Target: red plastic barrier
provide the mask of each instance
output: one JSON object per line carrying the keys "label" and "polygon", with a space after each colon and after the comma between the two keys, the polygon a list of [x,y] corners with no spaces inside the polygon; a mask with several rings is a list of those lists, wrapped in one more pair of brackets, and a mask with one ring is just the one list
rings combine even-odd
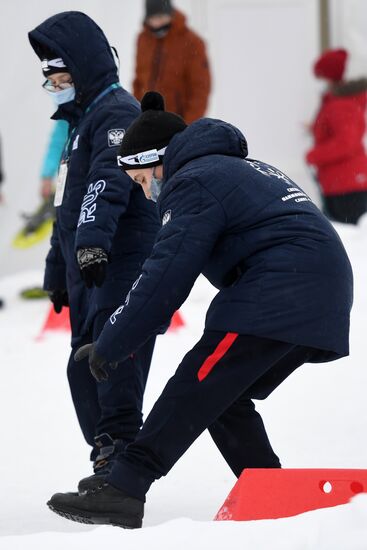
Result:
{"label": "red plastic barrier", "polygon": [[367,470],[361,469],[245,469],[214,519],[218,521],[227,520],[243,521],[265,519],[273,519],[292,516],[312,510],[345,504],[355,495],[362,492],[367,492]]}
{"label": "red plastic barrier", "polygon": [[38,334],[37,340],[41,340],[44,336],[46,332],[51,331],[58,331],[69,332],[71,331],[69,311],[69,307],[63,307],[60,314],[56,314],[54,310],[53,305],[51,305],[46,319],[42,328],[39,335]]}

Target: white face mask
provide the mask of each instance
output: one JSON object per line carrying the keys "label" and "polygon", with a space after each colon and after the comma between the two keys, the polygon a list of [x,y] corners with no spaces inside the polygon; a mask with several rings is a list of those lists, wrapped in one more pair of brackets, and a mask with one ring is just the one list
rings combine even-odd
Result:
{"label": "white face mask", "polygon": [[46,89],[46,91],[52,99],[56,106],[58,106],[69,102],[74,100],[75,98],[75,86],[71,86],[67,88],[59,91],[53,92],[50,91]]}
{"label": "white face mask", "polygon": [[157,201],[162,189],[163,180],[155,177],[153,172],[150,187],[151,200],[154,202],[158,202]]}

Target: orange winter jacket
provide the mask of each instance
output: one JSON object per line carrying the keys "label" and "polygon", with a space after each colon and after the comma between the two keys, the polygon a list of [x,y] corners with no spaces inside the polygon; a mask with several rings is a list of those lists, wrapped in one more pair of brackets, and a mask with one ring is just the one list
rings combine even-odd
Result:
{"label": "orange winter jacket", "polygon": [[210,89],[210,71],[204,41],[186,26],[186,17],[176,9],[173,15],[171,28],[163,38],[156,38],[146,26],[138,37],[137,46],[136,74],[133,85],[133,91],[136,98],[140,101],[146,92],[152,90],[160,92],[165,97],[166,110],[177,113],[183,117],[188,124],[205,115]]}

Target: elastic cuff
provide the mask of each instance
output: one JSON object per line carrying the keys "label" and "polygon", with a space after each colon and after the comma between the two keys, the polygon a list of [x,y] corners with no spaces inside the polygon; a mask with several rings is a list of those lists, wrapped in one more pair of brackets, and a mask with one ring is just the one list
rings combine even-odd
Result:
{"label": "elastic cuff", "polygon": [[124,491],[129,495],[145,502],[145,496],[154,480],[154,479],[146,477],[140,472],[125,461],[116,460],[110,473],[106,479],[107,483],[108,483],[116,488]]}

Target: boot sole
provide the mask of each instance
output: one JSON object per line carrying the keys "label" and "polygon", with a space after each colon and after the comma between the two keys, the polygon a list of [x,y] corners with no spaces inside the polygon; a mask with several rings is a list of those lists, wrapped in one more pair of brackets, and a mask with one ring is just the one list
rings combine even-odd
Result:
{"label": "boot sole", "polygon": [[142,520],[138,520],[130,518],[123,518],[117,514],[102,514],[98,516],[95,516],[82,513],[78,510],[68,507],[68,509],[61,509],[56,507],[50,503],[47,504],[51,511],[69,520],[83,524],[108,525],[116,526],[121,528],[130,529],[142,528]]}

